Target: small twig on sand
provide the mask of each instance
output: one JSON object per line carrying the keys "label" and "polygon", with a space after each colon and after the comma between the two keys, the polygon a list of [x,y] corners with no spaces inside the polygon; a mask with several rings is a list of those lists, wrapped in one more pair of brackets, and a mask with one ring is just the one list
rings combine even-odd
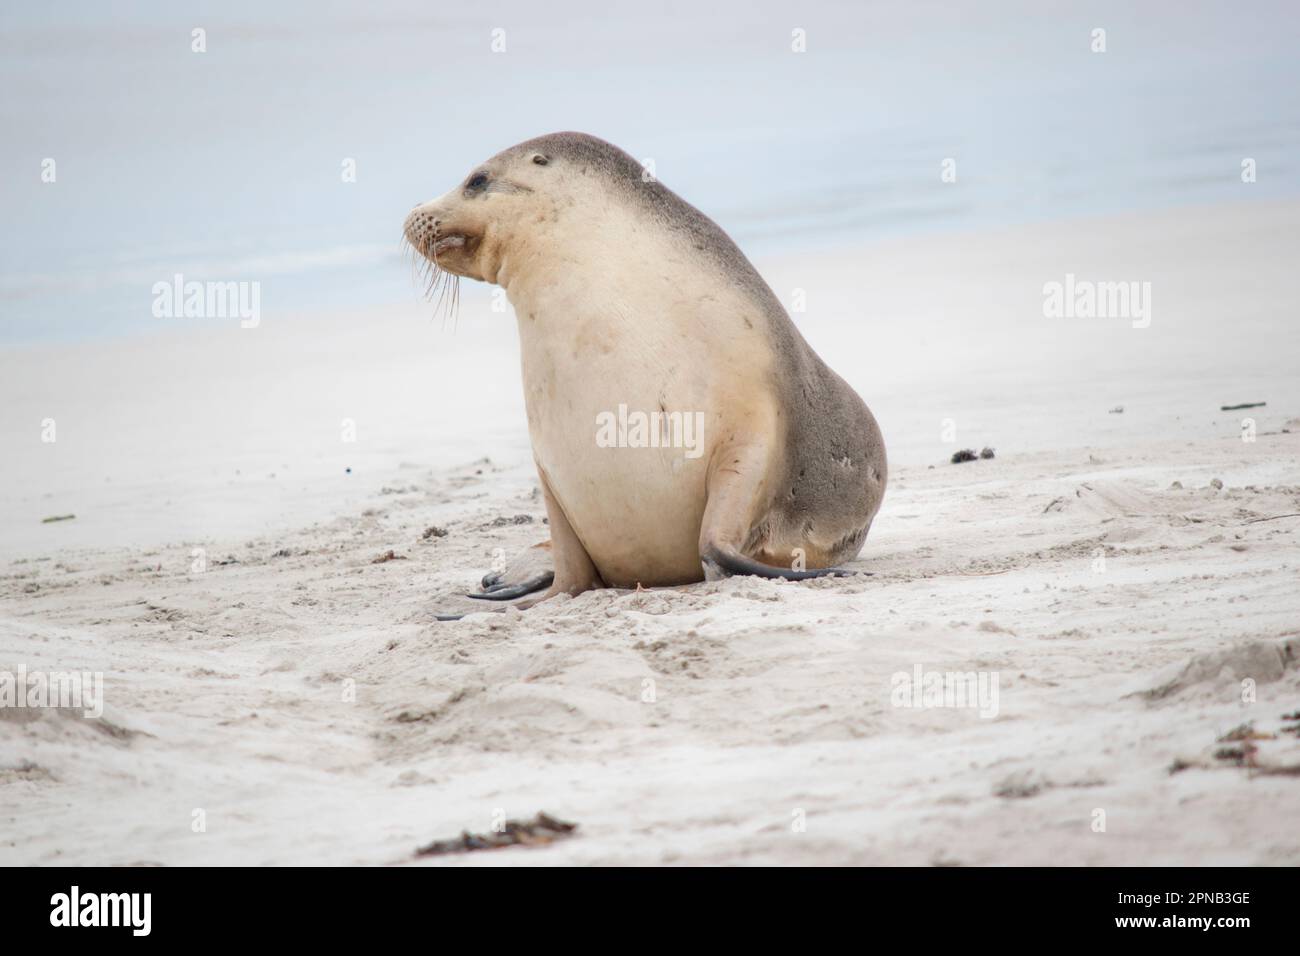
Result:
{"label": "small twig on sand", "polygon": [[1253,403],[1246,403],[1231,405],[1227,405],[1221,406],[1221,411],[1246,409],[1266,406],[1266,402],[1255,402]]}
{"label": "small twig on sand", "polygon": [[488,834],[477,834],[465,831],[457,838],[433,842],[416,850],[415,856],[426,856],[451,854],[521,845],[530,846],[543,846],[573,835],[578,825],[557,819],[541,811],[530,821],[507,820],[501,829]]}
{"label": "small twig on sand", "polygon": [[1283,514],[1250,519],[1246,523],[1247,524],[1296,517],[1300,517],[1300,513],[1287,513]]}

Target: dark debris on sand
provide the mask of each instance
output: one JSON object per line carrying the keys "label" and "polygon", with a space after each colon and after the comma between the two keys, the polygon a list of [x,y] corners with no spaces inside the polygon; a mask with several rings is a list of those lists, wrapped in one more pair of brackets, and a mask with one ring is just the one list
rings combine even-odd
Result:
{"label": "dark debris on sand", "polygon": [[513,525],[520,525],[533,523],[535,519],[532,515],[524,514],[517,514],[512,517],[505,516],[501,516],[494,519],[489,523],[488,527],[503,527]]}
{"label": "dark debris on sand", "polygon": [[955,464],[962,463],[979,459],[992,459],[996,456],[994,449],[986,446],[978,454],[972,449],[963,449],[956,452],[952,455],[951,462]]}
{"label": "dark debris on sand", "polygon": [[463,831],[458,838],[433,842],[414,851],[416,857],[453,854],[482,850],[500,849],[512,846],[544,846],[573,835],[578,825],[556,819],[540,811],[531,821],[507,820],[501,832],[478,834]]}

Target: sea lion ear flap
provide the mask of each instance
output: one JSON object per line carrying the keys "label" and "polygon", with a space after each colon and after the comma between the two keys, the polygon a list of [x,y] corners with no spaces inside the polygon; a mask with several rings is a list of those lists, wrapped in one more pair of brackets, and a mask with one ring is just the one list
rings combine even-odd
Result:
{"label": "sea lion ear flap", "polygon": [[532,162],[537,165],[544,166],[549,163],[549,157],[541,153],[535,153],[532,157]]}

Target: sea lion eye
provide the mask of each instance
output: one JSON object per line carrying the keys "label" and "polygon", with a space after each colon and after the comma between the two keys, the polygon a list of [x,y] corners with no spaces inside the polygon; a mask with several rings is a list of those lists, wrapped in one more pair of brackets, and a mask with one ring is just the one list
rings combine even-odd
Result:
{"label": "sea lion eye", "polygon": [[534,154],[532,160],[536,165],[543,166],[547,165],[549,161],[548,157],[542,154]]}
{"label": "sea lion eye", "polygon": [[487,185],[488,177],[486,173],[477,173],[471,178],[467,184],[467,189],[480,189]]}

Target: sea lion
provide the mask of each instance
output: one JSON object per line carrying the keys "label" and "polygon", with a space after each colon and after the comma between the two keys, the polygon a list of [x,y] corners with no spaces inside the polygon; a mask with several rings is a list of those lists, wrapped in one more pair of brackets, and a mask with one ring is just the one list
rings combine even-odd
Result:
{"label": "sea lion", "polygon": [[649,175],[630,155],[605,141],[581,133],[558,133],[522,142],[475,167],[460,186],[412,210],[404,225],[404,236],[441,280],[447,274],[502,286],[517,315],[529,432],[551,532],[550,543],[530,549],[503,573],[487,576],[477,597],[511,599],[547,587],[540,600],[595,588],[680,585],[737,574],[796,580],[846,572],[834,566],[858,555],[882,501],[888,472],[880,427],[860,397],[812,351],[766,283],[722,228]]}

